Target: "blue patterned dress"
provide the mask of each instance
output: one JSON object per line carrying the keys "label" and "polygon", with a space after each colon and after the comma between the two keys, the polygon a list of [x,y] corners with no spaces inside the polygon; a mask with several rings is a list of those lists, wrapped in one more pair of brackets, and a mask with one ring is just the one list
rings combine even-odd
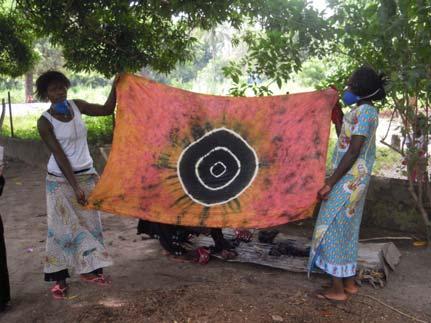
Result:
{"label": "blue patterned dress", "polygon": [[330,193],[328,200],[322,203],[314,231],[308,267],[308,274],[316,267],[333,276],[341,278],[356,275],[359,230],[367,191],[375,158],[376,146],[375,139],[378,122],[378,113],[374,106],[365,104],[354,108],[344,116],[342,129],[334,153],[332,166],[335,171],[348,148],[353,135],[360,135],[366,137],[357,160],[350,170],[335,184]]}

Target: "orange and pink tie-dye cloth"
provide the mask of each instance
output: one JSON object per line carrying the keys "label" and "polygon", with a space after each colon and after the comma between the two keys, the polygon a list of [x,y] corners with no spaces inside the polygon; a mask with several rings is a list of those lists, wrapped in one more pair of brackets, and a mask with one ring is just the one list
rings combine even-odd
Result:
{"label": "orange and pink tie-dye cloth", "polygon": [[310,216],[316,203],[317,190],[323,185],[330,128],[331,112],[338,99],[338,93],[331,89],[313,92],[267,97],[225,97],[193,93],[161,84],[134,75],[124,75],[117,84],[117,101],[118,105],[112,150],[106,166],[99,182],[89,198],[90,207],[120,215],[136,217],[156,222],[188,226],[262,228],[283,224]]}

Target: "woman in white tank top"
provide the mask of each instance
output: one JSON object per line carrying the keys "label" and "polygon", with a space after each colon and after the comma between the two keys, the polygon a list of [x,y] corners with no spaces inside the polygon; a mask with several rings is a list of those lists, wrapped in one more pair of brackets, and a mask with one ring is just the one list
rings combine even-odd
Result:
{"label": "woman in white tank top", "polygon": [[112,261],[104,246],[100,216],[98,211],[89,210],[82,208],[87,204],[86,197],[93,188],[98,178],[89,151],[87,141],[87,130],[80,114],[95,116],[105,116],[113,113],[116,105],[116,99],[115,86],[119,77],[115,78],[110,94],[104,105],[94,104],[81,100],[67,100],[67,92],[70,86],[70,82],[64,74],[56,71],[47,71],[36,80],[36,96],[43,101],[48,101],[52,103],[49,109],[42,114],[37,124],[40,135],[51,153],[47,168],[46,188],[48,227],[44,272],[46,281],[56,281],[51,291],[54,298],[64,298],[67,293],[67,287],[66,278],[70,277],[67,269],[73,269],[80,274],[82,280],[99,284],[104,284],[108,283],[103,274],[103,268],[112,265]]}

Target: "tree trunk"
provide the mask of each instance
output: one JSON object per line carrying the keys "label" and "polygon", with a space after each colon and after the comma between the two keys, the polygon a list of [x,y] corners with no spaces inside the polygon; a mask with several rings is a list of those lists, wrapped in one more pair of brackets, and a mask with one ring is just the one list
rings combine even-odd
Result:
{"label": "tree trunk", "polygon": [[427,245],[430,250],[431,248],[431,222],[428,214],[425,208],[423,198],[423,189],[425,185],[425,193],[429,193],[429,185],[426,178],[423,184],[423,177],[418,177],[417,189],[417,193],[415,189],[415,184],[411,175],[409,171],[408,177],[409,189],[410,193],[414,200],[417,208],[419,212],[423,219],[425,225],[426,231]]}
{"label": "tree trunk", "polygon": [[25,74],[25,101],[26,103],[30,103],[33,102],[33,72],[31,71]]}

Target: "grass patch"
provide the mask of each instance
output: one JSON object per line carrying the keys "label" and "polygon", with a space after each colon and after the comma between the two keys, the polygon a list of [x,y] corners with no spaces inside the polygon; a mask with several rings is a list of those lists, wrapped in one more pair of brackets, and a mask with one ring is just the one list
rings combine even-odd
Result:
{"label": "grass patch", "polygon": [[392,171],[392,172],[396,169],[401,167],[402,160],[402,156],[397,152],[387,147],[378,147],[376,153],[376,160],[373,169],[373,175],[385,175],[388,171]]}
{"label": "grass patch", "polygon": [[[35,140],[41,140],[37,128],[37,121],[40,115],[38,114],[27,114],[29,115],[14,116],[13,119],[14,136],[17,138]],[[8,114],[5,118],[1,134],[5,136],[11,137],[11,131],[9,119]]]}
{"label": "grass patch", "polygon": [[[88,142],[95,144],[106,144],[112,142],[112,116],[100,117],[90,117],[84,116],[83,118],[88,130]],[[39,119],[39,115],[33,114],[35,115],[19,116],[13,118],[13,125],[15,138],[35,140],[41,140],[37,128],[37,120]],[[2,135],[9,137],[12,135],[8,120],[7,119],[3,125]]]}
{"label": "grass patch", "polygon": [[[93,144],[101,144],[110,143],[112,140],[112,131],[113,127],[112,116],[100,117],[94,117],[82,116],[88,130],[88,141]],[[37,128],[37,121],[41,114],[41,111],[40,112],[23,115],[13,116],[14,136],[17,138],[35,140],[41,140]],[[67,96],[71,99],[76,99],[78,98],[89,102],[103,104],[110,92],[111,86],[107,85],[108,86],[94,88],[83,86],[75,86],[70,89]],[[19,103],[24,102],[24,89],[15,89],[11,91],[12,103]],[[11,132],[8,115],[7,115],[4,122],[2,132],[2,136],[11,136]],[[7,99],[7,90],[0,90],[0,100],[5,93]]]}
{"label": "grass patch", "polygon": [[[84,116],[83,118],[88,130],[88,142],[95,144],[106,144],[112,142],[112,116],[100,117],[90,117]],[[13,117],[13,125],[15,138],[34,140],[41,140],[37,128],[37,121],[41,115],[35,114],[34,115],[20,116]],[[2,136],[11,137],[11,130],[8,120],[5,120],[3,125]]]}
{"label": "grass patch", "polygon": [[91,103],[95,103],[104,104],[108,96],[112,86],[99,87],[95,88],[80,86],[75,86],[70,88],[68,92],[68,98],[73,99],[79,99],[84,100]]}
{"label": "grass patch", "polygon": [[93,144],[108,144],[112,142],[113,128],[113,121],[112,116],[92,117],[84,116],[83,118],[85,123],[88,130],[88,141]]}
{"label": "grass patch", "polygon": [[[112,116],[94,117],[82,116],[88,130],[88,141],[93,144],[104,144],[112,142],[112,133],[113,125]],[[37,127],[37,121],[41,114],[29,114],[22,116],[17,116],[13,117],[14,136],[17,138],[33,140],[41,140]],[[11,132],[8,115],[3,125],[2,134],[4,136],[11,136]]]}
{"label": "grass patch", "polygon": [[12,103],[18,103],[25,102],[25,94],[23,88],[16,88],[8,90],[9,89],[4,89],[0,88],[0,104],[2,99],[4,99],[7,104],[8,100],[8,91],[10,92],[11,100]]}
{"label": "grass patch", "polygon": [[329,140],[328,146],[328,150],[326,164],[326,168],[328,172],[331,169],[332,165],[332,160],[335,147],[336,143],[337,143],[337,139],[331,136]]}

